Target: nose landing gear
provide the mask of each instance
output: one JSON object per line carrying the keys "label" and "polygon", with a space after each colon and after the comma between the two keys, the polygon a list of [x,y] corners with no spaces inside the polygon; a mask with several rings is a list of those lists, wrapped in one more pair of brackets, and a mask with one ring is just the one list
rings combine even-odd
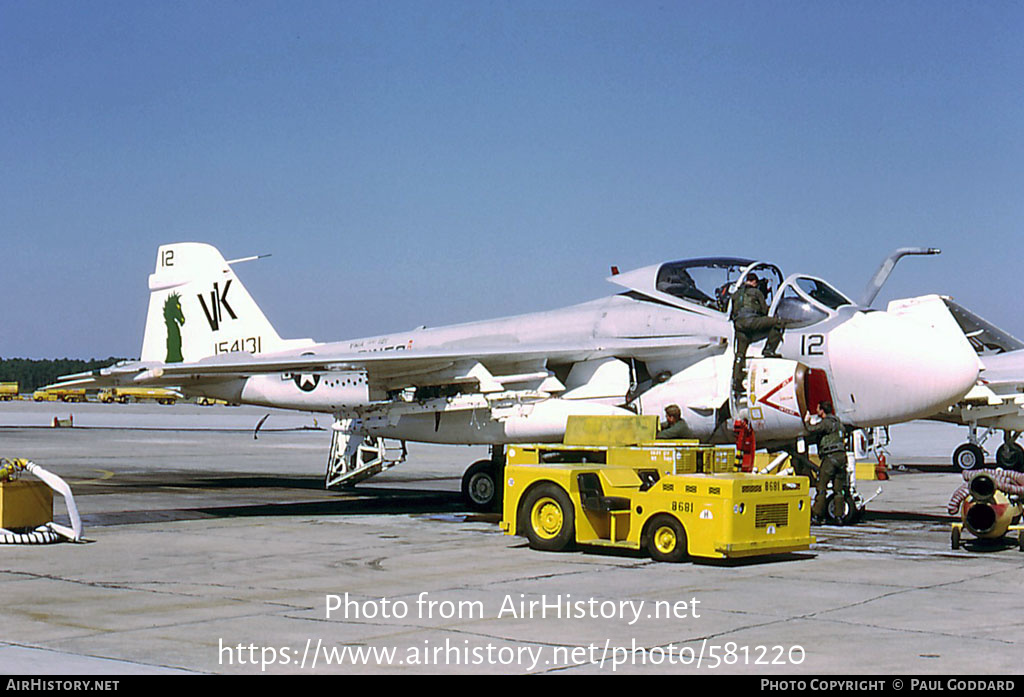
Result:
{"label": "nose landing gear", "polygon": [[[962,444],[953,452],[952,463],[961,470],[967,471],[985,468],[985,452],[982,446],[995,429],[989,427],[979,436],[977,424],[971,424],[967,443]],[[997,467],[1019,471],[1024,471],[1024,448],[1015,441],[1022,435],[1020,431],[1004,430],[1003,434],[1004,438],[1003,442],[998,448],[995,455]]]}

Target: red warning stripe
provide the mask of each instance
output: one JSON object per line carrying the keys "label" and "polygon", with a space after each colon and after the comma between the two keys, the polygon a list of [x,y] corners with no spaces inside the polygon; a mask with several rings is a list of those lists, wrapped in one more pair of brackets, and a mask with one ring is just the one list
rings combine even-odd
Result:
{"label": "red warning stripe", "polygon": [[774,394],[793,381],[793,376],[789,376],[765,395],[759,399],[755,400],[755,402],[759,402],[782,412],[799,418],[800,414],[788,408],[768,401]]}

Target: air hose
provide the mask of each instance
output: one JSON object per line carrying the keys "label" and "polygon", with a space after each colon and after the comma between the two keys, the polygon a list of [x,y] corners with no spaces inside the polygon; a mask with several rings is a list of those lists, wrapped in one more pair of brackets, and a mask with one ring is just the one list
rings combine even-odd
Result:
{"label": "air hose", "polygon": [[69,485],[55,474],[25,459],[12,459],[0,458],[0,482],[9,481],[21,471],[28,472],[44,482],[53,490],[64,497],[72,527],[70,528],[51,522],[40,526],[30,531],[13,531],[0,528],[0,544],[49,544],[64,540],[78,542],[82,540],[82,523]]}
{"label": "air hose", "polygon": [[969,470],[962,473],[965,483],[955,490],[947,506],[948,513],[954,515],[960,510],[962,502],[969,496],[969,480],[980,473],[991,477],[997,490],[1011,495],[1024,496],[1024,473],[1009,471],[1001,469],[982,469],[980,470]]}

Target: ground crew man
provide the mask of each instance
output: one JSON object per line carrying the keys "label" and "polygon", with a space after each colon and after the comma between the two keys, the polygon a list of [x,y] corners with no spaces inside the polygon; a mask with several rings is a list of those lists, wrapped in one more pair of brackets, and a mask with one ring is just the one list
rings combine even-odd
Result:
{"label": "ground crew man", "polygon": [[734,345],[733,391],[738,394],[743,390],[742,383],[747,350],[750,344],[767,334],[767,340],[762,355],[766,357],[780,357],[776,350],[783,339],[784,321],[775,317],[768,317],[768,306],[764,295],[758,286],[760,280],[756,274],[749,273],[744,283],[733,296],[730,318],[734,325],[735,336]]}
{"label": "ground crew man", "polygon": [[666,424],[657,433],[657,439],[668,439],[672,440],[693,439],[693,434],[686,422],[681,419],[681,411],[679,407],[673,403],[665,407]]}
{"label": "ground crew man", "polygon": [[[811,510],[812,522],[819,523],[824,518],[828,483],[832,481],[832,487],[837,505],[846,503],[848,494],[847,457],[845,449],[845,442],[842,424],[834,414],[834,409],[831,402],[823,401],[818,404],[816,412],[821,419],[819,423],[806,426],[809,433],[821,435],[818,445],[818,453],[821,461],[816,486],[816,497]],[[843,509],[839,508],[841,518]],[[805,418],[810,419],[810,414]]]}

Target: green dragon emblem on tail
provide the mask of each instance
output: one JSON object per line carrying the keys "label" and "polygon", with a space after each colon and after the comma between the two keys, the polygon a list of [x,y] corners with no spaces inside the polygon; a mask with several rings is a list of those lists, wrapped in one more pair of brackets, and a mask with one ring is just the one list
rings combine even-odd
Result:
{"label": "green dragon emblem on tail", "polygon": [[180,301],[180,294],[172,293],[167,298],[163,307],[163,313],[165,324],[167,328],[167,338],[166,342],[167,352],[165,362],[170,363],[183,362],[182,347],[182,338],[180,328],[185,322]]}

